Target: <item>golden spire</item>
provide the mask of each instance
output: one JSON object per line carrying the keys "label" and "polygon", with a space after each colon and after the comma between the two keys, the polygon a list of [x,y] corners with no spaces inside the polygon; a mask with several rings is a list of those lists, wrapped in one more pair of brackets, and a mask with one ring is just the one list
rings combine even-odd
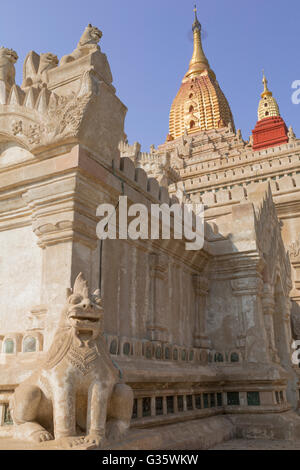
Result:
{"label": "golden spire", "polygon": [[194,45],[194,50],[188,71],[183,79],[179,90],[172,104],[170,112],[168,141],[176,139],[182,136],[187,132],[190,134],[205,130],[225,128],[230,125],[230,129],[235,129],[233,117],[228,103],[217,81],[214,73],[210,68],[209,63],[203,51],[201,40],[201,25],[198,19],[196,5],[195,8],[195,17],[193,25]]}
{"label": "golden spire", "polygon": [[266,96],[272,96],[272,92],[269,91],[267,84],[268,84],[268,80],[267,80],[263,69],[263,81],[262,81],[264,86],[264,90],[262,94],[261,95],[262,99],[263,98]]}
{"label": "golden spire", "polygon": [[264,90],[262,94],[261,95],[261,99],[259,103],[258,112],[258,119],[259,121],[266,118],[271,117],[279,117],[280,113],[278,105],[276,100],[273,96],[272,92],[268,89],[268,81],[265,75],[264,70],[263,72],[263,80],[262,82],[264,86]]}
{"label": "golden spire", "polygon": [[192,58],[190,63],[188,72],[185,76],[185,79],[194,77],[199,75],[206,70],[210,70],[209,63],[205,55],[202,47],[201,34],[201,25],[198,19],[197,14],[197,9],[196,4],[194,10],[195,15],[195,19],[192,27],[194,39],[194,49]]}

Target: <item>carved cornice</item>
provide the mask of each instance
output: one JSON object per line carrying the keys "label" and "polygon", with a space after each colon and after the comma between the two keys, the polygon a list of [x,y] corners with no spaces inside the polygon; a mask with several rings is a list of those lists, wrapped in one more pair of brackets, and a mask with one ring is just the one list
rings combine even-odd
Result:
{"label": "carved cornice", "polygon": [[42,225],[35,229],[34,228],[34,232],[38,238],[38,244],[41,248],[45,248],[49,246],[70,241],[79,241],[94,250],[97,246],[97,236],[92,237],[92,234],[87,232],[87,231],[84,227],[77,224],[70,220],[65,220],[55,224],[48,224]]}
{"label": "carved cornice", "polygon": [[169,263],[169,259],[168,256],[162,253],[151,253],[149,256],[150,269],[150,273],[151,277],[156,278],[163,280],[165,280],[167,277]]}
{"label": "carved cornice", "polygon": [[212,262],[211,277],[213,279],[227,279],[238,278],[248,276],[259,276],[263,270],[264,262],[260,255],[258,251],[254,251],[251,253],[248,252],[246,253],[241,252],[237,253],[232,253],[228,255],[219,255],[215,257],[213,263]]}
{"label": "carved cornice", "polygon": [[260,296],[262,295],[263,287],[263,281],[258,277],[246,277],[237,279],[231,281],[231,285],[233,293],[236,296],[248,296],[246,295],[255,296]]}
{"label": "carved cornice", "polygon": [[78,241],[92,249],[97,248],[98,241],[96,230],[97,221],[96,212],[97,202],[86,204],[84,198],[84,193],[77,191],[78,181],[79,177],[72,175],[70,177],[61,181],[50,182],[46,185],[37,186],[24,193],[23,198],[31,209],[32,215],[32,227],[34,232],[38,238],[38,245],[42,248],[59,243],[71,241]]}

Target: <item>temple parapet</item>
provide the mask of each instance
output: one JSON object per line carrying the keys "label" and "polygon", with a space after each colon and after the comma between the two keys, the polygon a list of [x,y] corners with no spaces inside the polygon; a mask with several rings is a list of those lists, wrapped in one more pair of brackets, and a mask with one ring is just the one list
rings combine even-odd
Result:
{"label": "temple parapet", "polygon": [[148,176],[157,179],[160,185],[168,188],[169,185],[178,182],[180,179],[180,175],[177,170],[181,163],[180,159],[176,153],[163,152],[161,153],[152,145],[149,153],[145,152],[141,152],[141,145],[137,142],[130,146],[127,141],[120,141],[119,148],[121,157],[128,157],[133,161],[136,167],[145,170]]}

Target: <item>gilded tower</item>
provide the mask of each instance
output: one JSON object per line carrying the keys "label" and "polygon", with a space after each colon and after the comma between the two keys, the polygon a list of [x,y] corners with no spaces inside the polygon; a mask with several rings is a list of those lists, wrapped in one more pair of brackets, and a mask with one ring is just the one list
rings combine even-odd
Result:
{"label": "gilded tower", "polygon": [[279,117],[280,115],[279,108],[276,100],[273,96],[272,92],[268,89],[268,81],[266,78],[265,74],[263,72],[263,81],[264,89],[262,94],[261,95],[261,99],[259,103],[258,112],[258,120],[260,121],[265,118],[268,117]]}
{"label": "gilded tower", "polygon": [[262,93],[258,108],[258,121],[252,133],[253,137],[253,150],[257,151],[272,147],[281,145],[288,142],[288,129],[283,119],[281,118],[278,104],[272,93],[268,88],[268,80],[263,72],[263,83],[264,89]]}
{"label": "gilded tower", "polygon": [[182,81],[182,83],[177,95],[174,100],[170,111],[169,132],[167,140],[173,140],[183,135],[186,131],[190,134],[202,130],[215,129],[225,127],[231,124],[233,129],[235,128],[232,113],[229,104],[216,79],[216,75],[211,68],[203,50],[201,36],[201,25],[197,17],[197,10],[195,6],[195,19],[192,27],[194,39],[194,49],[192,58],[190,62],[189,68]]}

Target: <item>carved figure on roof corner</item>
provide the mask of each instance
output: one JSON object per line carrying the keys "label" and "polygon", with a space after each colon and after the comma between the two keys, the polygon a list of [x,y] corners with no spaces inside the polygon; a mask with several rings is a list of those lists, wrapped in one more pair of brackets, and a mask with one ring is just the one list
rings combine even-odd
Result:
{"label": "carved figure on roof corner", "polygon": [[98,50],[100,51],[98,44],[102,36],[102,32],[96,27],[89,24],[85,30],[78,44],[76,49],[74,50],[72,54],[63,56],[60,62],[60,65],[63,65],[67,63],[71,62],[91,53]]}
{"label": "carved figure on roof corner", "polygon": [[15,438],[39,443],[55,439],[62,448],[71,448],[83,446],[89,448],[97,447],[108,439],[109,441],[118,439],[126,432],[130,425],[133,405],[133,391],[120,378],[120,369],[111,359],[103,335],[104,314],[101,299],[98,291],[91,295],[84,277],[81,273],[75,281],[73,289],[68,289],[66,304],[62,312],[59,325],[45,362],[26,380],[17,387],[10,403],[11,413],[15,427]]}
{"label": "carved figure on roof corner", "polygon": [[30,51],[27,55],[24,62],[23,69],[23,79],[22,88],[29,87],[35,85],[43,85],[48,83],[48,71],[58,66],[58,60],[57,56],[51,53],[43,53],[40,55],[33,51]]}
{"label": "carved figure on roof corner", "polygon": [[289,142],[292,142],[296,140],[296,136],[295,134],[292,126],[290,126],[288,130],[288,134]]}
{"label": "carved figure on roof corner", "polygon": [[251,135],[249,136],[249,140],[246,144],[247,149],[248,148],[251,147],[252,149],[253,145],[253,135]]}
{"label": "carved figure on roof corner", "polygon": [[6,104],[7,97],[12,87],[15,83],[15,64],[18,59],[18,55],[14,50],[2,47],[0,49],[0,104]]}

